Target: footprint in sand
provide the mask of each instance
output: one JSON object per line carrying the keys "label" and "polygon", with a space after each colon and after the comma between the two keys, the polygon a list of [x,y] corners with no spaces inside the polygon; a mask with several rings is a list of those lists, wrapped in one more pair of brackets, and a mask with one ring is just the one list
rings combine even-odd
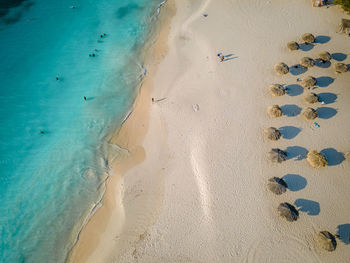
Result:
{"label": "footprint in sand", "polygon": [[197,104],[193,104],[192,107],[195,112],[199,111],[199,105]]}

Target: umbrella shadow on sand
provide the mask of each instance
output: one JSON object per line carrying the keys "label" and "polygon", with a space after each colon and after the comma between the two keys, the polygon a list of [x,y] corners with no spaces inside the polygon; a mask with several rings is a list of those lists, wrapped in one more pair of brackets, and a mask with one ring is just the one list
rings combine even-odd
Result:
{"label": "umbrella shadow on sand", "polygon": [[295,75],[300,75],[304,73],[308,70],[307,68],[302,66],[303,65],[298,64],[296,65],[294,65],[290,67],[289,71],[292,75],[297,76]]}
{"label": "umbrella shadow on sand", "polygon": [[317,36],[315,39],[315,43],[324,44],[330,41],[331,38],[329,36],[319,35],[321,36]]}
{"label": "umbrella shadow on sand", "polygon": [[336,149],[332,148],[325,148],[327,149],[323,149],[320,153],[322,153],[325,157],[328,162],[328,166],[334,166],[342,163],[345,159],[344,155],[342,152],[338,152]]}
{"label": "umbrella shadow on sand", "polygon": [[319,215],[320,211],[320,205],[318,202],[310,200],[299,198],[301,199],[297,199],[294,203],[298,210],[299,211],[307,213],[309,215],[314,216]]}
{"label": "umbrella shadow on sand", "polygon": [[290,117],[296,116],[299,115],[302,109],[298,106],[293,104],[287,104],[282,106],[281,105],[281,109],[283,113],[283,115]]}
{"label": "umbrella shadow on sand", "polygon": [[312,44],[308,44],[304,43],[299,45],[300,50],[304,51],[306,52],[311,50],[316,45]]}
{"label": "umbrella shadow on sand", "polygon": [[333,57],[331,58],[337,61],[344,61],[347,57],[347,55],[343,53],[333,53],[331,56]]}
{"label": "umbrella shadow on sand", "polygon": [[285,87],[286,91],[286,93],[290,96],[297,96],[303,93],[304,92],[304,88],[297,84],[292,84],[290,85],[289,85]]}
{"label": "umbrella shadow on sand", "polygon": [[284,127],[280,127],[279,130],[281,134],[284,139],[292,139],[294,138],[300,133],[301,129],[293,126],[282,126]]}
{"label": "umbrella shadow on sand", "polygon": [[340,240],[345,244],[350,244],[350,224],[341,224],[343,225],[338,225],[337,228],[338,229],[337,232],[338,235]]}
{"label": "umbrella shadow on sand", "polygon": [[327,93],[320,93],[318,94],[319,100],[320,102],[324,102],[324,104],[329,104],[334,103],[337,99],[337,95],[333,93],[329,93],[325,92]]}
{"label": "umbrella shadow on sand", "polygon": [[287,188],[291,191],[297,191],[301,190],[305,188],[307,184],[307,180],[303,177],[299,175],[295,174],[287,174],[281,178],[286,182],[287,186]]}
{"label": "umbrella shadow on sand", "polygon": [[285,151],[287,154],[287,160],[294,159],[297,161],[299,161],[305,159],[308,153],[308,150],[306,148],[298,146],[290,146],[286,148]]}

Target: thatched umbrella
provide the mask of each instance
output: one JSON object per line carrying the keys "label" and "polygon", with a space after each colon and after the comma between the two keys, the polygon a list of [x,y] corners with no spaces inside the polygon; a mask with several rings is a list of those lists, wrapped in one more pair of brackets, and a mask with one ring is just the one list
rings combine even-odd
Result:
{"label": "thatched umbrella", "polygon": [[334,66],[336,73],[344,73],[348,71],[348,66],[346,64],[342,63],[336,63]]}
{"label": "thatched umbrella", "polygon": [[315,150],[311,150],[307,155],[307,160],[310,165],[314,168],[318,168],[325,167],[328,163],[328,162],[324,156],[320,153],[319,153]]}
{"label": "thatched umbrella", "polygon": [[319,101],[319,97],[314,93],[307,93],[309,94],[304,95],[304,100],[307,102],[311,104],[315,103]]}
{"label": "thatched umbrella", "polygon": [[306,44],[310,44],[314,42],[315,40],[314,34],[313,36],[311,33],[307,33],[302,35],[302,39]]}
{"label": "thatched umbrella", "polygon": [[282,151],[282,150],[277,148],[273,148],[268,154],[268,159],[273,162],[278,163],[280,163],[286,160],[287,159],[287,155],[286,152]]}
{"label": "thatched umbrella", "polygon": [[274,84],[270,85],[269,89],[272,95],[275,96],[281,96],[285,94],[285,89],[282,85],[278,84]]}
{"label": "thatched umbrella", "polygon": [[269,106],[267,110],[267,111],[270,116],[270,117],[277,118],[275,117],[280,117],[282,116],[282,112],[281,108],[277,105],[271,105],[273,106]]}
{"label": "thatched umbrella", "polygon": [[270,191],[277,195],[281,195],[281,194],[286,192],[287,186],[286,182],[281,178],[275,177],[269,178],[267,186]]}
{"label": "thatched umbrella", "polygon": [[292,222],[297,220],[299,216],[299,213],[294,206],[286,202],[285,203],[281,203],[278,207],[278,211],[281,217],[283,217],[288,221]]}
{"label": "thatched umbrella", "polygon": [[317,237],[317,241],[320,246],[321,247],[326,250],[329,251],[333,251],[336,249],[337,243],[334,235],[327,231],[320,231]]}
{"label": "thatched umbrella", "polygon": [[289,43],[288,41],[287,46],[290,51],[294,51],[299,49],[299,44],[297,42],[293,41],[290,42]]}
{"label": "thatched umbrella", "polygon": [[277,140],[281,137],[281,134],[279,130],[273,127],[270,127],[266,129],[265,128],[264,133],[265,135],[268,139],[276,141]]}
{"label": "thatched umbrella", "polygon": [[281,62],[277,64],[274,67],[274,69],[278,74],[283,75],[288,73],[289,72],[289,68],[285,63]]}
{"label": "thatched umbrella", "polygon": [[304,88],[308,88],[309,89],[315,86],[317,82],[316,78],[315,78],[311,76],[306,76],[308,77],[303,78],[301,84]]}
{"label": "thatched umbrella", "polygon": [[320,53],[319,52],[318,56],[320,60],[324,63],[330,61],[331,59],[331,54],[328,52],[325,51]]}
{"label": "thatched umbrella", "polygon": [[311,58],[307,57],[303,57],[300,61],[300,63],[303,67],[307,68],[312,67],[315,65],[315,61]]}
{"label": "thatched umbrella", "polygon": [[350,151],[348,152],[346,152],[345,155],[345,159],[349,161],[350,163]]}
{"label": "thatched umbrella", "polygon": [[310,107],[306,108],[301,112],[304,117],[308,120],[312,120],[318,117],[318,114],[316,110]]}

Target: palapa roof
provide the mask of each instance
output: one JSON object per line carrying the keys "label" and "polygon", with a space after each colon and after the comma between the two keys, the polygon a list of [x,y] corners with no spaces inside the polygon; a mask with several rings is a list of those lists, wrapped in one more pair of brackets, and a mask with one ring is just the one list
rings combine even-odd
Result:
{"label": "palapa roof", "polygon": [[318,56],[321,60],[326,61],[330,61],[331,59],[331,54],[329,52],[325,51],[320,53],[319,52]]}
{"label": "palapa roof", "polygon": [[312,67],[315,65],[315,61],[311,58],[307,57],[303,57],[300,61],[300,63],[302,66],[307,68]]}
{"label": "palapa roof", "polygon": [[346,64],[342,63],[336,63],[334,66],[336,73],[344,73],[348,71],[348,66]]}
{"label": "palapa roof", "polygon": [[311,88],[315,86],[317,82],[316,78],[315,78],[311,76],[306,76],[308,77],[303,78],[301,84],[304,88]]}
{"label": "palapa roof", "polygon": [[299,216],[299,213],[296,208],[292,205],[286,202],[282,203],[278,206],[278,211],[281,217],[283,217],[288,221],[292,222],[297,220]]}
{"label": "palapa roof", "polygon": [[329,251],[333,251],[336,249],[337,243],[334,235],[327,231],[320,231],[317,237],[317,241],[320,246],[321,247],[326,250]]}
{"label": "palapa roof", "polygon": [[315,103],[319,101],[319,98],[317,94],[313,93],[309,93],[304,95],[304,100],[309,103],[311,104]]}
{"label": "palapa roof", "polygon": [[278,74],[283,75],[288,73],[289,72],[289,68],[285,63],[281,62],[277,64],[274,67],[274,69]]}
{"label": "palapa roof", "polygon": [[280,132],[277,128],[273,127],[270,127],[264,130],[265,137],[271,140],[277,141],[275,140],[277,140],[281,137],[281,133]]}
{"label": "palapa roof", "polygon": [[286,192],[287,186],[286,182],[281,178],[275,177],[269,178],[267,186],[270,191],[277,195],[281,195],[282,193]]}
{"label": "palapa roof", "polygon": [[310,120],[312,120],[318,117],[318,114],[316,110],[310,107],[307,107],[309,108],[305,108],[304,111],[303,109],[301,114],[307,119]]}
{"label": "palapa roof", "polygon": [[294,51],[299,49],[299,44],[296,42],[294,41],[289,42],[287,43],[287,47],[290,51]]}
{"label": "palapa roof", "polygon": [[302,35],[302,38],[305,43],[313,43],[315,40],[315,38],[313,34],[310,33],[306,33]]}
{"label": "palapa roof", "polygon": [[285,93],[285,89],[282,85],[278,84],[273,84],[269,86],[269,89],[272,95],[275,96],[283,96]]}
{"label": "palapa roof", "polygon": [[316,150],[312,150],[307,154],[307,158],[306,158],[309,164],[314,168],[320,168],[325,167],[328,163],[328,162],[324,156],[320,153],[319,154]]}
{"label": "palapa roof", "polygon": [[268,154],[268,159],[273,162],[278,163],[280,163],[286,160],[287,158],[287,153],[282,150],[278,148],[272,148]]}
{"label": "palapa roof", "polygon": [[281,117],[283,114],[281,108],[277,105],[271,105],[273,106],[269,106],[267,110],[267,111],[271,118],[272,116],[272,118]]}

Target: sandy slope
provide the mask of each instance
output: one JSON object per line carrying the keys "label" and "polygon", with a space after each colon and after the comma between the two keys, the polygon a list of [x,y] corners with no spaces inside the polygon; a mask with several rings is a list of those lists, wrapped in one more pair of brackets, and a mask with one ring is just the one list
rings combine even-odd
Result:
{"label": "sandy slope", "polygon": [[[341,17],[347,17],[339,8],[312,8],[310,2],[304,0],[276,1],[248,0],[176,0],[177,11],[170,28],[167,55],[159,64],[153,78],[153,97],[166,99],[151,105],[148,127],[141,147],[143,155],[142,162],[127,171],[120,183],[122,189],[120,205],[124,218],[122,225],[115,216],[111,219],[90,262],[111,261],[113,257],[116,262],[346,262],[350,255],[347,245],[350,234],[350,197],[349,162],[343,161],[340,152],[350,151],[350,73],[335,76],[332,66],[328,68],[315,67],[300,75],[277,76],[273,70],[273,64],[283,61],[290,65],[296,64],[304,56],[316,57],[319,52],[324,51],[349,55],[350,39],[335,32]],[[267,105],[280,104],[287,115],[292,115],[307,106],[302,100],[303,90],[294,85],[286,96],[275,98],[267,92],[270,83],[297,84],[296,78],[313,74],[322,85],[312,92],[321,93],[330,105],[316,104],[316,108],[321,107],[320,129],[298,116],[285,116],[271,120],[266,113]],[[328,230],[336,235],[339,227],[341,238],[336,251],[331,253],[320,250],[314,242],[314,235],[321,230]],[[305,32],[314,33],[322,43],[318,43],[309,51],[289,52],[286,48],[287,41],[296,40]],[[279,203],[285,201],[302,205],[298,222],[290,223],[278,217],[276,209]],[[330,166],[319,170],[311,169],[303,156],[311,149],[324,150],[330,159]],[[273,176],[284,177],[291,188],[286,194],[276,197],[266,189],[267,179]],[[269,163],[265,155],[273,146],[288,150],[290,159],[279,165]],[[265,141],[262,131],[268,126],[283,127],[284,138],[276,142]],[[224,63],[218,63],[217,52],[232,54]],[[350,57],[346,56],[345,63],[350,64]],[[107,243],[110,249],[102,250]],[[114,224],[121,224],[118,230]],[[333,102],[334,93],[338,98]]]}

